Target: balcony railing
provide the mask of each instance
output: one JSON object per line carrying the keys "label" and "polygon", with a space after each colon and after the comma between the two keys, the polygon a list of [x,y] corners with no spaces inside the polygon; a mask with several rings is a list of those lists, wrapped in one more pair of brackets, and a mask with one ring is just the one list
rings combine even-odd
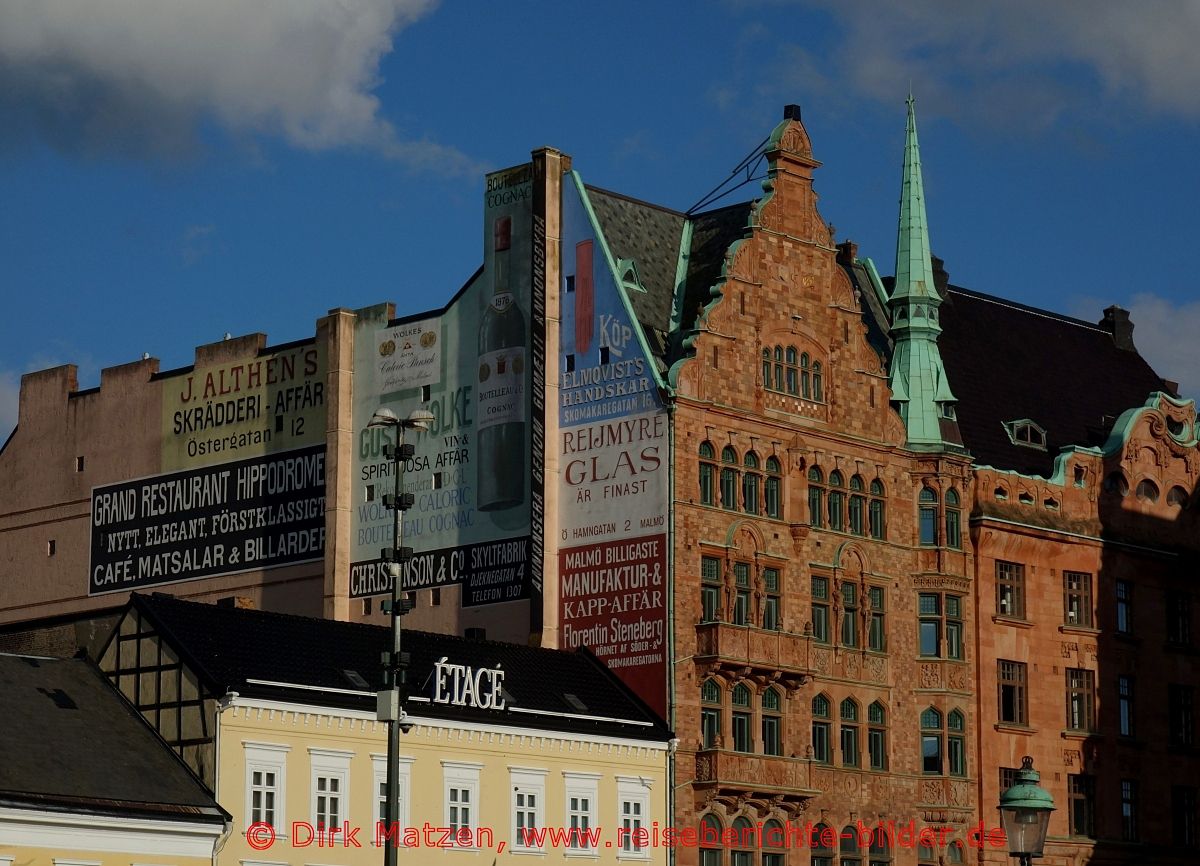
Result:
{"label": "balcony railing", "polygon": [[788,685],[797,686],[803,683],[811,671],[811,637],[791,632],[764,629],[748,625],[739,625],[723,622],[705,622],[697,625],[697,639],[696,660],[723,667],[748,669],[752,672],[791,681]]}

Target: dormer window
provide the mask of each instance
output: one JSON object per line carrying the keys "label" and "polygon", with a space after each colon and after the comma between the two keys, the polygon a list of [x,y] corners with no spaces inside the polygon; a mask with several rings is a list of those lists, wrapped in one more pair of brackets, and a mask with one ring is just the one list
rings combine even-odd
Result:
{"label": "dormer window", "polygon": [[1004,423],[1005,428],[1013,444],[1042,450],[1046,450],[1046,431],[1034,422],[1028,419],[1023,419]]}

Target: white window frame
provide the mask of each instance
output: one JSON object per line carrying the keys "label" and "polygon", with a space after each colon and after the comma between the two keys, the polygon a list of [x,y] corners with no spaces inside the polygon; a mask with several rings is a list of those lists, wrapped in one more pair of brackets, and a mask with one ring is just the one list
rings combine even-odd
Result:
{"label": "white window frame", "polygon": [[448,841],[456,850],[469,851],[478,851],[480,807],[480,775],[483,763],[449,761],[443,760],[441,764],[443,769],[443,787],[444,825],[447,829],[452,825],[450,813],[451,808],[450,795],[450,788],[465,789],[470,792],[469,809],[469,819],[465,826],[470,828],[473,846],[458,846],[452,836]]}
{"label": "white window frame", "polygon": [[[333,778],[339,780],[339,787],[336,793],[338,798],[338,817],[337,828],[343,828],[350,820],[350,767],[354,752],[347,750],[339,750],[309,747],[308,751],[310,760],[310,811],[311,821],[314,831],[318,825],[318,777]],[[327,798],[331,792],[323,792]],[[332,828],[326,827],[326,832]]]}
{"label": "white window frame", "polygon": [[[625,804],[640,804],[639,826],[648,833],[651,821],[650,810],[650,796],[652,785],[651,780],[640,776],[616,776],[617,785],[617,829],[624,830],[625,812]],[[631,836],[624,836],[616,844],[618,860],[650,860],[650,844],[637,847]]]}
{"label": "white window frame", "polygon": [[[569,832],[572,828],[571,821],[572,815],[571,802],[572,798],[587,798],[588,808],[586,815],[588,832],[598,827],[598,784],[601,774],[563,771],[565,789],[564,808],[564,831]],[[598,849],[594,847],[585,847],[577,837],[568,841],[563,853],[567,856],[578,855],[599,857]],[[572,846],[572,842],[578,843]]]}
{"label": "white window frame", "polygon": [[[411,767],[415,759],[411,757],[399,756],[397,760],[398,774],[397,778],[400,803],[399,819],[403,830],[411,826],[410,801],[411,779]],[[379,792],[381,786],[386,784],[387,758],[385,754],[371,753],[373,768],[373,782],[371,792],[373,816],[373,823],[371,828],[372,846],[377,846],[375,839],[375,829],[383,820]],[[399,838],[403,839],[403,832]]]}
{"label": "white window frame", "polygon": [[[517,824],[517,794],[535,795],[534,819],[538,828],[545,828],[545,811],[546,779],[549,771],[545,769],[508,765],[511,795],[510,802],[510,813],[512,825],[512,850],[516,853],[532,853],[545,854],[544,847],[525,845]],[[528,811],[528,807],[524,807],[522,811]]]}
{"label": "white window frame", "polygon": [[287,756],[291,749],[290,745],[243,740],[245,772],[244,831],[253,823],[253,774],[257,771],[275,773],[276,780],[275,801],[275,821],[273,825],[277,838],[288,839],[287,833],[290,828],[286,818],[286,778]]}

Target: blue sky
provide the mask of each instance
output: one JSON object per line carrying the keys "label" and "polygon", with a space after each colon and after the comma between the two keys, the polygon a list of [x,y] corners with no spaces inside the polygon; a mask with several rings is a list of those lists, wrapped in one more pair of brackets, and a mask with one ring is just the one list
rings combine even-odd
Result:
{"label": "blue sky", "polygon": [[822,0],[562,5],[303,0],[107,0],[82,15],[71,0],[0,0],[0,279],[7,312],[0,321],[0,438],[14,425],[20,373],[61,363],[78,363],[83,387],[99,383],[99,369],[152,354],[167,368],[191,364],[194,345],[260,330],[275,344],[306,336],[326,310],[394,300],[401,314],[439,306],[472,274],[482,257],[482,172],[525,161],[533,148],[550,144],[570,154],[585,181],[684,211],[716,185],[770,132],[786,102],[799,102],[821,167],[816,180],[823,216],[889,274],[893,267],[906,92],[916,93],[932,245],[960,285],[1094,321],[1111,302],[1132,310],[1138,346],[1159,372],[1200,397],[1200,302],[1190,259],[1200,227],[1196,157],[1200,140],[1200,3],[1081,0],[995,2]]}

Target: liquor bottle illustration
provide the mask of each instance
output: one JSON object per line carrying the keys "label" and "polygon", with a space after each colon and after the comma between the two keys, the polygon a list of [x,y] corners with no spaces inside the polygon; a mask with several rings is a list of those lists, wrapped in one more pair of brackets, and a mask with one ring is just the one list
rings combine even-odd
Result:
{"label": "liquor bottle illustration", "polygon": [[593,242],[589,240],[576,244],[575,309],[575,351],[582,354],[588,352],[592,341],[594,326],[593,246]]}
{"label": "liquor bottle illustration", "polygon": [[516,507],[525,501],[527,476],[526,461],[526,324],[509,284],[512,217],[504,216],[496,219],[493,228],[493,296],[481,319],[479,334],[479,364],[476,419],[477,507],[482,511],[499,511]]}

